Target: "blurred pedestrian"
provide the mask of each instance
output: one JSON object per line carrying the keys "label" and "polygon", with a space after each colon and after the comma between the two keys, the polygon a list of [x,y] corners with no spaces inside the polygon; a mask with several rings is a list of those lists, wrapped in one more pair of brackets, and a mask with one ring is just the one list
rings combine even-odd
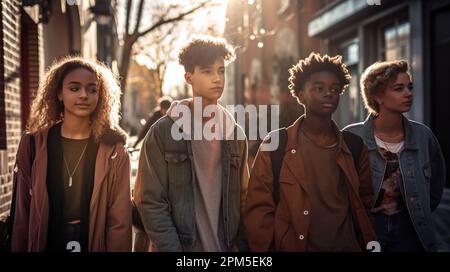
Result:
{"label": "blurred pedestrian", "polygon": [[371,211],[375,214],[376,228],[382,251],[437,251],[437,242],[434,236],[432,217],[432,212],[436,209],[440,202],[445,182],[445,164],[439,143],[430,129],[423,124],[407,119],[403,114],[410,111],[413,101],[413,85],[407,61],[403,60],[376,62],[367,68],[361,77],[361,92],[369,115],[363,123],[354,124],[344,128],[361,136],[368,147],[374,192],[376,197]]}
{"label": "blurred pedestrian", "polygon": [[[67,57],[51,65],[40,85],[37,96],[33,103],[30,120],[18,150],[16,167],[17,181],[16,207],[12,241],[12,251],[82,251],[131,251],[131,226],[132,214],[130,190],[130,164],[128,152],[124,147],[127,135],[119,126],[120,90],[116,78],[108,68],[99,62],[86,60],[80,57]],[[35,152],[34,163],[30,164],[30,142],[35,142]]]}
{"label": "blurred pedestrian", "polygon": [[138,137],[133,146],[133,148],[137,148],[135,147],[143,140],[151,126],[159,119],[165,115],[170,106],[172,102],[172,98],[168,96],[164,96],[159,99],[158,100],[158,106],[153,112],[150,117],[146,120],[146,122],[139,133]]}

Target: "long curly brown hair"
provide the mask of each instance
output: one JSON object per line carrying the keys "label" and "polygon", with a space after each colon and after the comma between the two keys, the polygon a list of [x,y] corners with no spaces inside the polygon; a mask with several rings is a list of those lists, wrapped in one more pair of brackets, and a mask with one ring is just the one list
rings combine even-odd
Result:
{"label": "long curly brown hair", "polygon": [[120,99],[121,91],[118,79],[110,69],[100,62],[88,60],[78,56],[67,56],[57,61],[50,66],[39,86],[37,95],[32,104],[31,115],[27,124],[27,131],[34,133],[42,129],[50,127],[64,119],[64,104],[58,99],[58,95],[62,90],[63,81],[67,74],[76,69],[83,68],[92,72],[97,77],[97,89],[99,93],[99,98],[97,106],[94,112],[90,116],[92,133],[96,141],[98,142],[105,129],[121,130],[119,126],[120,114]]}

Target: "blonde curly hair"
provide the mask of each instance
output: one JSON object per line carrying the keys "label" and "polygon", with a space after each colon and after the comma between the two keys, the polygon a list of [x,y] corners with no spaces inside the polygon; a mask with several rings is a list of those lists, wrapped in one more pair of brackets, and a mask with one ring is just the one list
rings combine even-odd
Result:
{"label": "blonde curly hair", "polygon": [[96,108],[90,117],[92,133],[96,141],[99,141],[101,136],[106,129],[121,130],[119,126],[120,114],[120,99],[121,91],[118,79],[108,67],[97,61],[91,61],[79,56],[67,56],[57,61],[50,66],[39,86],[36,97],[33,102],[31,110],[31,115],[27,124],[27,131],[33,133],[46,128],[50,127],[64,119],[64,104],[58,99],[58,95],[62,90],[63,80],[70,72],[80,68],[86,69],[92,72],[97,78],[97,89],[99,93],[99,100]]}

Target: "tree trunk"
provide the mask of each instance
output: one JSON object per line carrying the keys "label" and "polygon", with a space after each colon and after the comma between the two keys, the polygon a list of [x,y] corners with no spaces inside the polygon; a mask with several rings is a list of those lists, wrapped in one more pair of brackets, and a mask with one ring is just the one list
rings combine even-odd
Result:
{"label": "tree trunk", "polygon": [[120,111],[122,117],[120,120],[120,125],[123,129],[124,106],[124,99],[126,92],[126,87],[127,81],[128,71],[130,64],[132,47],[133,43],[130,43],[129,40],[125,40],[122,50],[121,56],[121,60],[119,68],[120,82],[120,84],[122,92],[120,99],[121,106]]}

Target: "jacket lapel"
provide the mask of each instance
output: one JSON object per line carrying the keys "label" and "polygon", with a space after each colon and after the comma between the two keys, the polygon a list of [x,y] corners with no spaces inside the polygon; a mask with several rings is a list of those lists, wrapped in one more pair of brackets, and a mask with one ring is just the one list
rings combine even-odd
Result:
{"label": "jacket lapel", "polygon": [[36,156],[32,167],[31,188],[30,218],[29,224],[31,229],[30,233],[37,235],[29,238],[28,251],[44,251],[47,243],[47,236],[49,213],[49,203],[46,180],[47,176],[48,157],[47,146],[48,128],[42,132],[35,135],[36,151]]}
{"label": "jacket lapel", "polygon": [[100,142],[96,159],[95,170],[94,182],[91,200],[90,208],[92,213],[94,210],[94,204],[98,201],[100,190],[102,186],[106,179],[106,176],[110,167],[110,159],[114,159],[117,154],[113,154],[114,146],[107,145]]}
{"label": "jacket lapel", "polygon": [[[304,114],[294,122],[288,129],[288,141],[285,148],[285,155],[283,161],[286,167],[295,178],[302,188],[307,192],[309,192],[309,186],[304,173],[305,173],[304,168],[303,159],[301,156],[299,148],[300,148],[297,141],[299,128],[304,119]],[[280,173],[280,180],[284,177],[282,170]],[[283,170],[283,162],[281,168]]]}

